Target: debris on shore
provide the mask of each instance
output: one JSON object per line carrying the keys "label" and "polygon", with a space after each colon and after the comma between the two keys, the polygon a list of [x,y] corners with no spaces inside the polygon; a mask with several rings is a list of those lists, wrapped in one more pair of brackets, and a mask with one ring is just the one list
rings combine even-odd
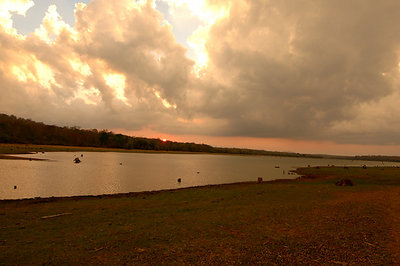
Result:
{"label": "debris on shore", "polygon": [[41,219],[46,219],[58,217],[68,215],[72,215],[72,213],[62,213],[58,214],[46,216],[41,217]]}
{"label": "debris on shore", "polygon": [[334,184],[337,186],[354,186],[354,184],[351,180],[347,179],[342,179],[338,181]]}

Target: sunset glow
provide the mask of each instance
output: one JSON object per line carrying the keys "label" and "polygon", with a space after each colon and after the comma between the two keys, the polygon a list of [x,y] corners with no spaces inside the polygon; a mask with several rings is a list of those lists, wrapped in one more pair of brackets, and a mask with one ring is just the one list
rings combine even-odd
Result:
{"label": "sunset glow", "polygon": [[151,137],[173,140],[198,141],[215,145],[305,152],[346,154],[350,153],[395,154],[399,145],[400,95],[400,1],[390,0],[368,4],[344,2],[335,5],[327,1],[312,3],[306,2],[231,0],[218,1],[162,0],[122,0],[115,2],[103,0],[40,1],[36,0],[2,0],[0,4],[0,79],[1,86],[0,112],[61,125],[74,125],[84,128],[105,128],[138,134],[142,132],[156,132]]}

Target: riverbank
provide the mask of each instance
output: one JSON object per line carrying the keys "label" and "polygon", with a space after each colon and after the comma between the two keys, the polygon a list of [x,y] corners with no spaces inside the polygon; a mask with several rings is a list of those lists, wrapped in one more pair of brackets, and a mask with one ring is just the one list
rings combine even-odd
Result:
{"label": "riverbank", "polygon": [[191,154],[199,154],[199,152],[190,152],[168,151],[163,151],[143,150],[129,149],[107,148],[90,147],[72,146],[50,145],[21,144],[8,144],[0,143],[0,154],[4,155],[19,154],[28,154],[50,152],[116,152],[139,153],[168,153]]}
{"label": "riverbank", "polygon": [[[104,148],[72,146],[50,145],[21,144],[8,144],[0,143],[0,160],[4,159],[7,160],[21,160],[42,161],[47,159],[34,158],[25,155],[33,154],[51,152],[109,152],[132,153],[143,153],[166,154],[207,154],[209,153],[193,152],[167,151],[140,150],[130,149]],[[24,155],[24,157],[20,157],[16,155]]]}
{"label": "riverbank", "polygon": [[[319,168],[299,169],[304,178],[290,182],[248,183],[202,187],[187,189],[114,196],[69,198],[46,200],[0,201],[0,262],[5,265],[20,264],[141,264],[177,263],[192,264],[232,264],[236,263],[251,264],[257,263],[278,264],[399,264],[400,192],[400,170],[396,168]],[[356,185],[352,187],[338,187],[333,184],[344,176],[352,180]]]}
{"label": "riverbank", "polygon": [[[109,152],[132,153],[140,153],[163,154],[206,154],[219,155],[242,156],[272,156],[277,157],[277,155],[267,155],[249,154],[227,153],[196,152],[180,151],[151,150],[126,149],[110,148],[89,147],[73,146],[49,145],[23,144],[8,144],[0,143],[0,159],[15,159],[30,160],[28,159],[37,160],[43,160],[26,157],[18,157],[13,155],[44,153],[49,152]],[[291,156],[282,156],[285,157],[293,157]]]}

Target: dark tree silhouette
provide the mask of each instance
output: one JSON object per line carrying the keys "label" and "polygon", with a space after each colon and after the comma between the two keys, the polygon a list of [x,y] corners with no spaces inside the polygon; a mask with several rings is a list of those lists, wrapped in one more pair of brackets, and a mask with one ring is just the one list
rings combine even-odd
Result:
{"label": "dark tree silhouette", "polygon": [[107,130],[85,129],[81,129],[77,127],[61,127],[53,125],[46,125],[40,122],[35,122],[29,119],[18,118],[13,115],[0,114],[0,143],[30,144],[53,145],[78,146],[115,148],[144,150],[167,151],[195,152],[214,153],[244,154],[255,155],[286,156],[300,157],[305,155],[304,154],[245,149],[233,148],[224,148],[214,147],[205,144],[187,143],[168,141],[165,142],[159,139],[127,136],[120,134],[116,134]]}

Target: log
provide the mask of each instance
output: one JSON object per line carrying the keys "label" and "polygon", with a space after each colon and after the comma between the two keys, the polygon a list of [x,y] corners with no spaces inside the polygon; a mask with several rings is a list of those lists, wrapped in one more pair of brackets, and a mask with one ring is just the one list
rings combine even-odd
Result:
{"label": "log", "polygon": [[46,216],[41,217],[41,219],[46,219],[58,217],[68,215],[72,215],[72,213],[60,213],[62,214],[58,214]]}

